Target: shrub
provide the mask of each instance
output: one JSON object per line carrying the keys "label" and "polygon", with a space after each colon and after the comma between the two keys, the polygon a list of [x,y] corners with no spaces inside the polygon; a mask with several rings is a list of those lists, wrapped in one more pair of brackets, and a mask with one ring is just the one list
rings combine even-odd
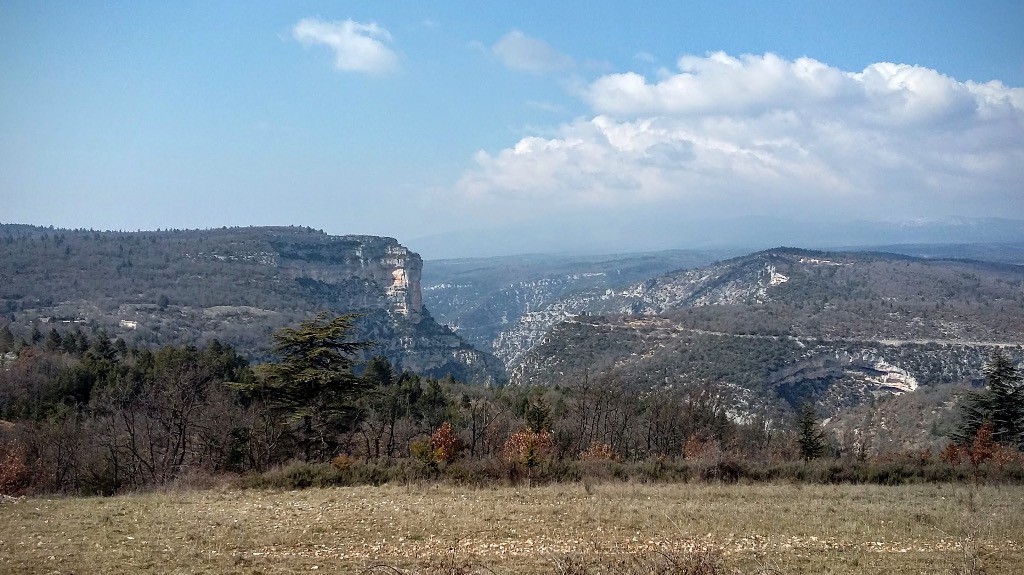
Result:
{"label": "shrub", "polygon": [[0,445],[0,495],[20,495],[25,493],[31,484],[32,474],[30,466],[26,463],[26,455],[24,447],[13,442]]}
{"label": "shrub", "polygon": [[344,472],[349,470],[353,464],[355,460],[347,454],[341,454],[331,459],[331,465],[340,472]]}
{"label": "shrub", "polygon": [[432,451],[431,456],[435,462],[448,464],[454,461],[462,447],[461,442],[450,422],[446,421],[431,435],[430,444]]}
{"label": "shrub", "polygon": [[617,459],[615,454],[610,444],[606,443],[592,443],[586,450],[580,453],[579,458],[582,461],[611,461]]}

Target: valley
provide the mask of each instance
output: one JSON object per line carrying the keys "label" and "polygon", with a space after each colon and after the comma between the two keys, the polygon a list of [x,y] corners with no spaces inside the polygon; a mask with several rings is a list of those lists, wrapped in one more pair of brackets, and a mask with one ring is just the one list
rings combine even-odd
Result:
{"label": "valley", "polygon": [[[525,394],[538,390],[595,386],[627,393],[700,395],[708,410],[719,410],[739,426],[760,420],[773,429],[785,429],[802,405],[809,403],[830,431],[834,450],[941,449],[958,423],[957,398],[983,384],[982,371],[992,352],[999,349],[1019,364],[1024,356],[1024,267],[1011,263],[1020,251],[1011,247],[940,247],[928,258],[892,253],[778,248],[742,255],[733,252],[688,250],[586,257],[534,255],[424,262],[394,239],[365,236],[331,236],[305,228],[235,228],[218,230],[120,233],[8,226],[0,227],[5,256],[0,263],[0,303],[13,341],[36,342],[50,330],[121,340],[130,346],[229,344],[253,362],[269,359],[272,332],[318,311],[358,314],[355,337],[375,342],[363,359],[381,354],[398,372],[499,387],[507,382]],[[958,253],[989,254],[995,262],[948,258]],[[462,409],[475,412],[465,392]],[[891,405],[914,406],[900,415]],[[903,395],[919,399],[890,403]],[[907,251],[929,253],[925,245]]]}
{"label": "valley", "polygon": [[[1019,362],[1024,356],[1024,268],[1011,263],[928,258],[877,252],[826,252],[778,248],[612,286],[596,286],[557,296],[523,310],[518,317],[506,316],[490,348],[504,362],[515,385],[578,385],[589,379],[638,390],[666,387],[713,388],[735,418],[750,419],[765,413],[778,420],[810,400],[822,416],[848,428],[848,411],[909,392],[942,401],[907,415],[908,423],[864,430],[876,446],[930,448],[942,445],[957,416],[949,396],[981,385],[981,371],[991,352],[999,348]],[[1016,249],[987,251],[1014,260]],[[937,386],[952,390],[933,395],[924,392]],[[958,253],[949,247],[939,253]]]}

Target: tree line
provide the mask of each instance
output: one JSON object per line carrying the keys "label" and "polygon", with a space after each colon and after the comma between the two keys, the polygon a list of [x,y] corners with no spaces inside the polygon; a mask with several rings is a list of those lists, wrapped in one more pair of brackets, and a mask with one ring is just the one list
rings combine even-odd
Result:
{"label": "tree line", "polygon": [[[102,333],[55,330],[0,350],[0,493],[49,492],[111,494],[204,476],[265,474],[293,462],[341,470],[371,463],[379,469],[413,469],[425,476],[472,472],[494,479],[538,476],[593,463],[663,469],[673,461],[699,461],[718,478],[737,477],[736,462],[795,462],[831,455],[853,461],[859,454],[841,452],[822,432],[811,407],[790,420],[766,413],[738,419],[718,394],[698,386],[635,391],[612,378],[581,373],[551,387],[484,387],[397,371],[383,356],[359,361],[369,343],[352,340],[353,317],[320,315],[275,334],[277,361],[252,365],[233,349],[215,340],[204,347],[136,348]],[[994,361],[985,374],[996,383],[967,401],[959,455],[972,461],[982,435],[1005,451],[990,447],[989,459],[1022,446],[1021,378],[1011,363]]]}

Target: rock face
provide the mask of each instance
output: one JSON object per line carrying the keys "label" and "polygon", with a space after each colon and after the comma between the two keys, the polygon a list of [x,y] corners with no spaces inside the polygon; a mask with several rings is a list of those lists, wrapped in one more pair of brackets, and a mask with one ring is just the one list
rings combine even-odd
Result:
{"label": "rock face", "polygon": [[282,274],[297,281],[311,291],[329,294],[335,306],[362,314],[358,324],[362,337],[378,343],[374,353],[383,353],[399,368],[437,377],[450,374],[467,381],[497,383],[504,381],[504,370],[497,359],[474,348],[448,327],[437,324],[423,306],[421,288],[423,263],[421,257],[400,244],[393,238],[361,235],[331,236],[322,235],[278,236],[270,242],[276,253],[275,264]]}
{"label": "rock face", "polygon": [[1024,358],[1024,347],[998,344],[929,343],[869,341],[711,332],[689,327],[672,318],[653,316],[579,316],[556,325],[511,371],[511,384],[552,386],[584,381],[608,381],[642,392],[654,388],[700,389],[719,397],[735,418],[749,418],[766,409],[780,414],[798,409],[807,401],[814,403],[819,413],[833,418],[856,406],[879,400],[955,385],[981,385],[981,370],[993,350],[1001,348],[1015,363]]}
{"label": "rock face", "polygon": [[381,307],[398,316],[404,317],[416,324],[423,318],[421,283],[423,262],[420,256],[401,245],[394,238],[362,235],[318,236],[317,241],[311,242],[307,239],[278,238],[270,242],[277,253],[274,262],[285,276],[298,280],[307,280],[336,285],[351,284],[355,279],[374,283],[381,290],[370,290],[360,302],[363,307]]}

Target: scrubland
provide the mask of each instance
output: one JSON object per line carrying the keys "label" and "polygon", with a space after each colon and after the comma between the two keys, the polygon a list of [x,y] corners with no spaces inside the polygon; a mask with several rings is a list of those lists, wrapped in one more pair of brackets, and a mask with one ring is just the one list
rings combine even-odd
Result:
{"label": "scrubland", "polygon": [[1021,573],[1024,567],[1024,487],[937,484],[896,486],[765,484],[743,485],[613,483],[481,488],[412,483],[403,485],[315,488],[293,491],[222,488],[141,493],[104,498],[4,498],[0,504],[0,572],[71,574],[100,573],[380,573],[575,573],[781,573]]}

